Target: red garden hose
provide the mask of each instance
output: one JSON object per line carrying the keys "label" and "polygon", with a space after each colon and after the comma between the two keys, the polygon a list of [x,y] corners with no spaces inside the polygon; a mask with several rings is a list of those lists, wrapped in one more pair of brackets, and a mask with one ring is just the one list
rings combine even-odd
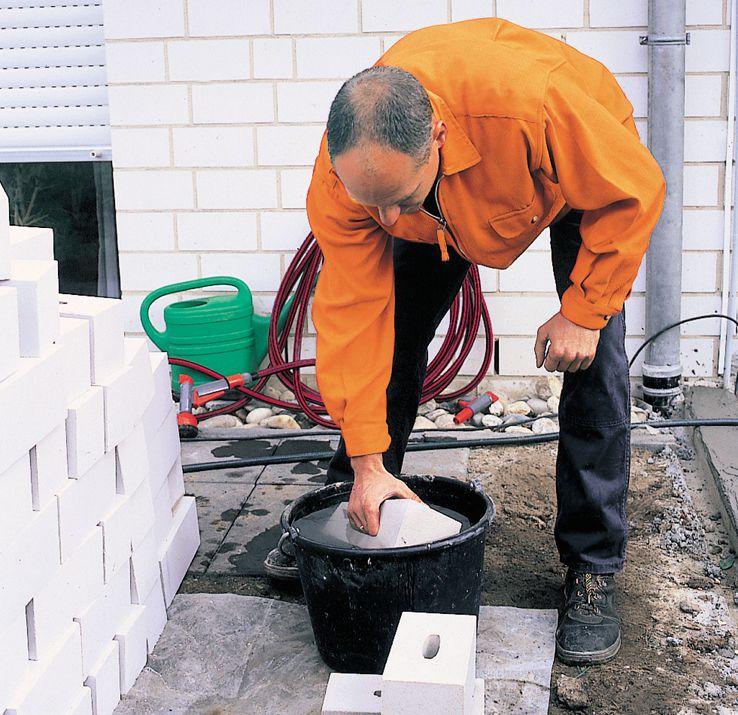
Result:
{"label": "red garden hose", "polygon": [[[290,295],[294,292],[295,298],[290,308],[283,328],[278,335],[277,320],[270,321],[268,340],[269,367],[258,371],[258,380],[251,388],[243,387],[236,388],[245,396],[226,406],[197,415],[198,421],[237,410],[254,398],[271,405],[305,413],[309,419],[324,427],[337,428],[328,415],[319,392],[302,381],[300,374],[301,369],[314,365],[316,361],[301,358],[303,337],[306,332],[310,299],[323,259],[320,249],[311,232],[300,247],[286,272],[275,298],[273,314],[280,315]],[[472,265],[449,311],[449,326],[445,337],[437,353],[428,366],[421,397],[421,404],[434,398],[442,401],[451,400],[473,391],[487,373],[493,354],[493,333],[490,317],[484,300],[477,265]],[[484,357],[477,373],[467,384],[457,390],[444,393],[463,365],[472,349],[482,321],[486,337]],[[280,382],[295,394],[295,404],[260,394],[270,375],[276,375]],[[199,371],[215,379],[224,377],[213,370],[179,358],[170,358],[170,363]]]}

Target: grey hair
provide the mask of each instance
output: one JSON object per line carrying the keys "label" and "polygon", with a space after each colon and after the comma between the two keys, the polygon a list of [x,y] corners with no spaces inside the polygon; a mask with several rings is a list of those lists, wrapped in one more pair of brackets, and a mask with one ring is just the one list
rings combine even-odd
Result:
{"label": "grey hair", "polygon": [[430,154],[433,113],[427,93],[415,76],[401,68],[390,66],[374,66],[358,73],[344,83],[332,102],[327,123],[327,141],[329,154],[332,162],[342,154],[364,142],[374,142],[382,146],[410,155],[420,164],[426,162]]}

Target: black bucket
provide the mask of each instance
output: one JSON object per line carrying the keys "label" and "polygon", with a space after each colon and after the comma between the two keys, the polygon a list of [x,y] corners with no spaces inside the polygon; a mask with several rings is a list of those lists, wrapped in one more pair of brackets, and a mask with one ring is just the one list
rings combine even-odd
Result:
{"label": "black bucket", "polygon": [[448,478],[415,476],[404,479],[418,496],[431,504],[452,509],[469,519],[470,526],[453,537],[422,545],[392,549],[370,550],[327,546],[306,538],[291,524],[301,517],[347,500],[353,487],[351,481],[333,484],[302,495],[286,508],[281,517],[281,524],[293,545],[317,647],[322,658],[329,667],[340,672],[379,673],[383,671],[401,614],[405,611],[447,613],[479,616],[485,536],[495,513],[494,505],[478,483],[467,483]]}

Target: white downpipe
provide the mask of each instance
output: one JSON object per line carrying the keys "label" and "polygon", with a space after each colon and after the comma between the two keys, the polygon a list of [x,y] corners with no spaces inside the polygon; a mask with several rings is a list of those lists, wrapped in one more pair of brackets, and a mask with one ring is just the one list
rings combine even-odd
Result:
{"label": "white downpipe", "polygon": [[[734,219],[732,223],[732,250],[730,254],[724,252],[724,265],[730,257],[730,275],[728,287],[727,315],[735,317],[737,313],[736,308],[736,293],[738,289],[738,222],[735,209],[733,215]],[[731,389],[731,364],[733,355],[735,330],[732,324],[726,326],[726,343],[723,374],[723,384],[725,389]],[[734,0],[731,17],[731,39],[735,49],[737,40],[736,35],[738,29],[736,7],[738,0]],[[731,167],[733,176],[733,205],[738,208],[738,180],[735,167]],[[731,65],[731,70],[735,76],[737,55],[734,50]],[[736,102],[738,95],[735,91],[732,106],[734,117],[736,113]],[[738,122],[734,122],[735,126],[728,129],[733,129],[734,143],[735,147],[735,137],[738,130]],[[728,218],[730,218],[730,205],[728,205]],[[726,177],[729,168],[726,164]]]}
{"label": "white downpipe", "polygon": [[[734,175],[735,170],[733,165],[736,145],[734,127],[736,103],[735,95],[736,89],[736,60],[737,56],[736,7],[738,0],[732,0],[731,7],[730,26],[731,30],[729,76],[729,92],[727,110],[727,132],[724,192],[723,201],[724,209],[723,252],[721,304],[721,313],[726,315],[731,288],[735,283],[731,281],[730,269],[731,243],[732,234],[731,225],[731,211]],[[728,331],[732,332],[733,326],[724,320],[720,320],[720,331],[718,365],[718,374],[725,374],[727,339]]]}

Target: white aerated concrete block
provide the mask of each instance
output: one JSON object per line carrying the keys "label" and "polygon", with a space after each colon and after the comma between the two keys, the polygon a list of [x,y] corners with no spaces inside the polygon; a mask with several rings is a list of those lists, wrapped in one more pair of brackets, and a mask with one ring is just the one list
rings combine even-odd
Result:
{"label": "white aerated concrete block", "polygon": [[58,267],[56,261],[12,260],[10,278],[6,285],[17,289],[20,348],[21,357],[39,357],[59,338],[58,287]]}
{"label": "white aerated concrete block", "polygon": [[149,356],[152,371],[154,387],[154,395],[144,411],[142,420],[146,434],[152,434],[157,431],[176,403],[173,400],[171,388],[171,373],[167,353],[151,352]]}
{"label": "white aerated concrete block", "polygon": [[0,639],[0,678],[0,707],[4,707],[17,685],[24,677],[29,666],[26,621],[23,609],[20,609],[14,620],[3,627]]}
{"label": "white aerated concrete block", "polygon": [[474,703],[476,656],[476,617],[467,615],[434,614],[405,612],[401,617],[383,674],[382,693],[382,712],[387,715],[446,715],[450,713],[472,715]]}
{"label": "white aerated concrete block", "polygon": [[83,319],[61,317],[59,341],[65,348],[66,355],[65,376],[60,386],[64,400],[67,404],[81,397],[90,387],[90,348],[88,324]]}
{"label": "white aerated concrete block", "polygon": [[104,389],[105,417],[106,451],[110,451],[129,435],[140,420],[153,395],[153,380],[151,372],[151,365],[145,339],[125,338],[125,365],[111,376],[99,382]]}
{"label": "white aerated concrete block", "polygon": [[106,584],[123,564],[130,559],[134,548],[140,544],[154,525],[154,513],[153,502],[148,481],[143,481],[134,493],[129,495],[117,495],[111,509],[101,520],[104,537],[104,552],[105,578]]}
{"label": "white aerated concrete block", "polygon": [[136,604],[145,604],[145,600],[155,587],[161,591],[161,579],[158,558],[158,548],[159,544],[156,539],[156,531],[153,526],[140,543],[134,547],[131,557],[131,571],[132,601]]}
{"label": "white aerated concrete block", "polygon": [[10,255],[13,260],[38,260],[49,261],[54,259],[53,229],[49,228],[18,226],[10,226]]}
{"label": "white aerated concrete block", "polygon": [[123,696],[132,688],[136,678],[146,664],[148,654],[147,647],[147,630],[146,607],[142,605],[131,605],[130,614],[121,627],[117,629],[115,640],[119,642],[120,689]]}
{"label": "white aerated concrete block", "polygon": [[56,504],[51,503],[45,509],[34,513],[31,519],[22,530],[17,533],[14,539],[0,543],[0,624],[1,634],[8,622],[24,612],[25,606],[38,591],[60,567],[59,542],[59,524]]}
{"label": "white aerated concrete block", "polygon": [[120,699],[120,677],[119,644],[113,640],[104,650],[100,660],[92,669],[85,679],[85,684],[91,690],[94,715],[112,715]]}
{"label": "white aerated concrete block", "polygon": [[107,453],[92,468],[76,480],[68,480],[57,496],[59,515],[59,522],[62,562],[64,562],[79,545],[89,532],[113,506],[116,497],[115,482],[115,463],[114,454]]}
{"label": "white aerated concrete block", "polygon": [[61,424],[55,428],[31,450],[31,479],[34,510],[44,509],[63,488],[68,478],[66,434],[65,424]]}
{"label": "white aerated concrete block", "polygon": [[99,664],[117,631],[130,614],[131,598],[130,569],[127,562],[103,589],[103,594],[92,603],[74,620],[80,624],[82,639],[82,658],[84,675],[89,675]]}
{"label": "white aerated concrete block", "polygon": [[8,468],[0,473],[0,544],[11,542],[15,537],[31,519],[33,515],[31,480],[31,468],[29,454],[25,455]]}
{"label": "white aerated concrete block", "polygon": [[161,584],[158,582],[146,598],[144,602],[146,609],[147,635],[147,649],[149,654],[153,653],[154,648],[166,625],[167,621],[167,613]]}
{"label": "white aerated concrete block", "polygon": [[0,410],[0,435],[2,435],[2,449],[0,449],[0,472],[7,468],[35,445],[57,425],[62,423],[66,416],[66,406],[61,399],[51,399],[49,388],[63,380],[64,351],[58,347],[53,347],[41,358],[21,359],[17,370],[0,383],[0,405],[9,406],[22,406],[22,409],[8,409]]}
{"label": "white aerated concrete block", "polygon": [[78,694],[65,714],[66,715],[93,715],[91,690],[87,687],[83,687],[79,689]]}
{"label": "white aerated concrete block", "polygon": [[88,323],[91,351],[91,384],[100,384],[123,366],[124,355],[123,344],[123,313],[121,300],[114,299],[62,294],[59,298],[59,313],[64,317],[85,319]]}
{"label": "white aerated concrete block", "polygon": [[485,715],[485,681],[481,678],[476,678],[475,681],[474,694],[472,710],[473,715]]}
{"label": "white aerated concrete block", "polygon": [[9,227],[9,204],[7,195],[0,185],[0,280],[4,280],[10,278],[11,267]]}
{"label": "white aerated concrete block", "polygon": [[181,457],[178,457],[167,476],[167,483],[169,491],[169,498],[171,506],[174,507],[180,498],[184,496],[185,492],[184,476],[183,475]]}
{"label": "white aerated concrete block", "polygon": [[96,386],[91,386],[82,396],[69,404],[66,422],[66,430],[68,473],[69,478],[77,479],[102,458],[105,452],[105,433],[103,388]]}
{"label": "white aerated concrete block", "polygon": [[156,494],[153,495],[153,499],[155,519],[154,529],[157,548],[166,541],[173,518],[172,509],[169,498],[169,489],[166,480],[161,486]]}
{"label": "white aerated concrete block", "polygon": [[40,715],[48,713],[65,713],[75,702],[79,694],[78,691],[83,681],[81,656],[80,633],[78,624],[71,624],[66,630],[63,637],[57,644],[52,654],[48,659],[31,662],[24,678],[12,696],[4,715]]}
{"label": "white aerated concrete block", "polygon": [[96,525],[87,535],[63,566],[46,580],[42,588],[35,593],[33,598],[34,634],[37,656],[42,659],[48,657],[56,643],[63,633],[89,604],[101,597],[103,590],[103,550],[102,529]]}
{"label": "white aerated concrete block", "polygon": [[153,491],[158,492],[159,487],[167,481],[168,476],[181,454],[181,449],[177,424],[177,407],[173,405],[164,421],[156,431],[146,433],[150,467],[150,481]]}
{"label": "white aerated concrete block", "polygon": [[381,710],[382,675],[365,674],[331,673],[321,711],[322,715],[379,715]]}
{"label": "white aerated concrete block", "polygon": [[139,424],[133,430],[116,448],[118,492],[122,494],[132,494],[149,475],[149,465],[148,450],[143,425]]}
{"label": "white aerated concrete block", "polygon": [[20,346],[18,322],[18,312],[17,293],[14,288],[0,286],[0,382],[6,378],[19,368]]}
{"label": "white aerated concrete block", "polygon": [[380,526],[377,536],[372,536],[360,532],[352,527],[347,514],[347,502],[340,503],[334,513],[326,523],[325,528],[326,533],[347,541],[358,548],[374,549],[385,548],[395,548],[423,544],[449,537],[459,533],[461,528],[461,523],[425,505],[406,499],[389,499],[380,506]]}
{"label": "white aerated concrete block", "polygon": [[173,521],[166,539],[159,550],[162,582],[166,606],[170,605],[197,551],[200,541],[195,501],[194,497],[183,497],[177,504],[173,510]]}

